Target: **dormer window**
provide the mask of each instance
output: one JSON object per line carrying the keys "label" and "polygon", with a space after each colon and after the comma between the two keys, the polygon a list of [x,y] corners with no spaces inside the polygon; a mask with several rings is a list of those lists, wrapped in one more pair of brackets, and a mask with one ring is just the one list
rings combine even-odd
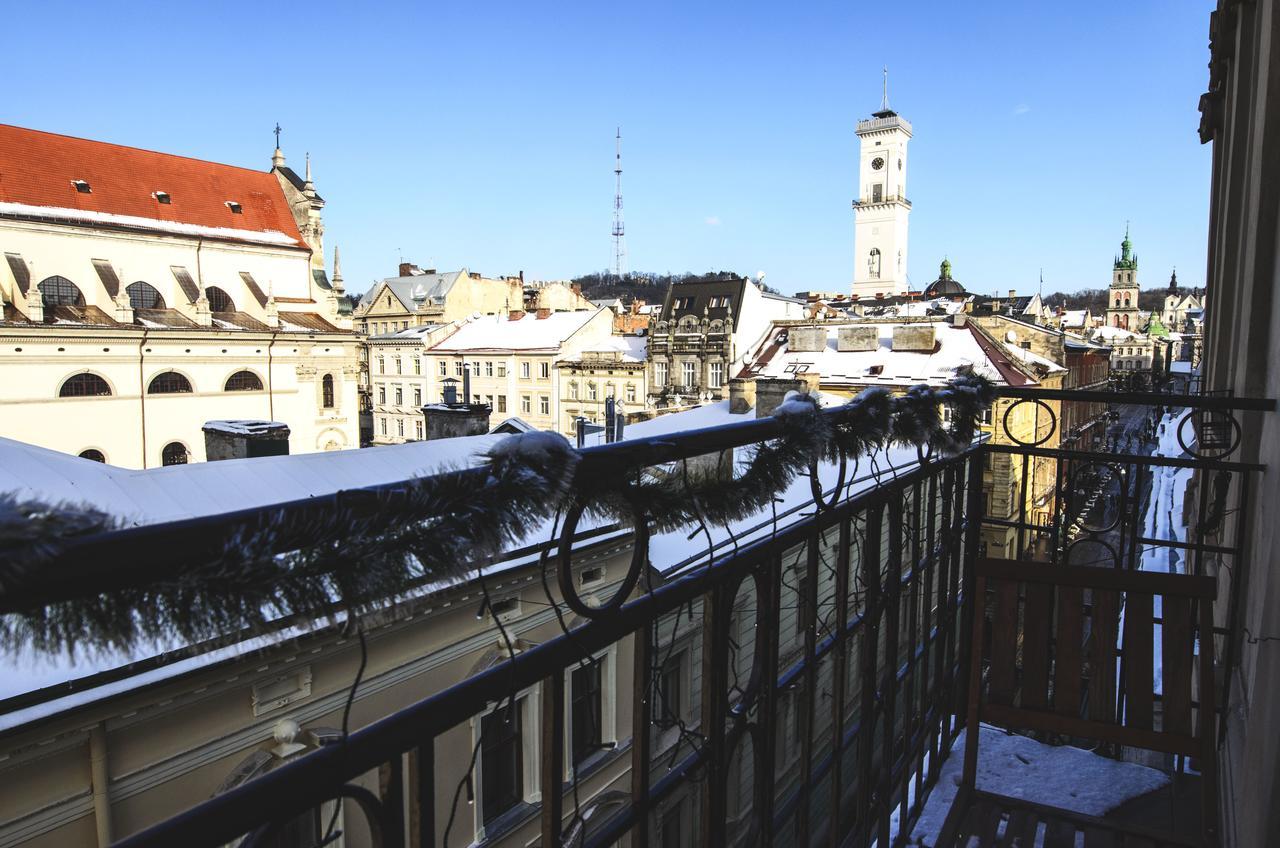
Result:
{"label": "dormer window", "polygon": [[161,191],[156,191],[153,196],[159,203],[167,205],[171,204],[171,197],[167,192]]}
{"label": "dormer window", "polygon": [[87,194],[91,193],[91,188],[88,182],[84,180],[73,180],[72,183],[78,193]]}
{"label": "dormer window", "polygon": [[233,214],[242,214],[243,212],[242,206],[239,202],[233,201],[226,201],[226,204]]}

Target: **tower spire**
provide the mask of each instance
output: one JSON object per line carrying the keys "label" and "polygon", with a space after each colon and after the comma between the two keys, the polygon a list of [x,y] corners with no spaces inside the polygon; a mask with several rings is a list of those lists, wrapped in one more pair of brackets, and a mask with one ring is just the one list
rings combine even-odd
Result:
{"label": "tower spire", "polygon": [[887,90],[887,80],[888,74],[887,65],[883,66],[882,93],[882,102],[881,111],[889,111],[889,104]]}
{"label": "tower spire", "polygon": [[621,143],[620,127],[618,126],[615,139],[615,179],[616,185],[612,231],[614,259],[613,266],[613,275],[620,280],[625,272],[625,228],[623,218],[623,203],[621,185],[621,176],[622,172],[620,147]]}
{"label": "tower spire", "polygon": [[273,132],[275,136],[275,147],[272,159],[272,164],[273,168],[282,168],[285,164],[285,157],[280,146],[280,136],[282,129],[278,122],[274,126]]}

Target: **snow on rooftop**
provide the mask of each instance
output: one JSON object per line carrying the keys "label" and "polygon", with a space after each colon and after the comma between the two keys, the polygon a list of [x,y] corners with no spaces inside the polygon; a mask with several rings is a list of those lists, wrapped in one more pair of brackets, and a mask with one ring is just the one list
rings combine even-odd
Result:
{"label": "snow on rooftop", "polygon": [[272,245],[298,246],[297,240],[287,234],[272,230],[259,231],[199,225],[146,217],[125,215],[86,210],[34,205],[0,201],[0,214],[50,218],[63,221],[93,223],[139,228],[180,235],[240,240]]}
{"label": "snow on rooftop", "polygon": [[508,316],[495,315],[474,317],[446,339],[432,347],[432,351],[511,350],[554,350],[601,312],[608,312],[607,308],[601,307],[594,311],[554,312],[541,320],[535,313],[528,313],[518,320],[510,320]]}
{"label": "snow on rooftop", "polygon": [[[770,355],[769,341],[750,366],[750,376],[781,378],[792,378],[797,373],[819,373],[824,384],[845,383],[857,386],[894,386],[919,384],[942,385],[954,377],[957,368],[969,365],[978,373],[988,377],[998,384],[1006,382],[977,341],[969,327],[957,327],[945,322],[906,324],[860,322],[856,324],[834,324],[827,326],[826,348],[817,352],[792,351],[786,343]],[[933,352],[892,350],[894,327],[934,328],[936,344]],[[838,330],[841,326],[874,327],[878,330],[878,347],[868,351],[841,351],[837,349]]]}
{"label": "snow on rooftop", "polygon": [[607,338],[586,347],[580,353],[565,357],[563,361],[581,361],[584,354],[599,354],[620,353],[622,362],[642,362],[646,361],[647,345],[647,337],[631,335],[612,335]]}
{"label": "snow on rooftop", "polygon": [[1005,342],[1004,346],[1009,357],[1025,364],[1045,368],[1047,373],[1064,372],[1068,369],[1047,358],[1034,353],[1030,350],[1020,347],[1016,344]]}

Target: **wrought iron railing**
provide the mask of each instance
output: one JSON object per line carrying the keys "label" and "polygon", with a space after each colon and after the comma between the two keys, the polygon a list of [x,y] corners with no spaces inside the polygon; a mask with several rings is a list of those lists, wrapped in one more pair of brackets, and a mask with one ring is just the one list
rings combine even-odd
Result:
{"label": "wrought iron railing", "polygon": [[[814,501],[784,521],[769,521],[752,537],[709,545],[709,555],[663,582],[646,570],[648,529],[638,521],[631,568],[616,598],[597,608],[582,603],[569,576],[576,530],[571,520],[544,565],[561,577],[562,598],[588,621],[298,759],[123,840],[129,846],[268,844],[295,818],[338,797],[363,812],[373,845],[470,845],[472,837],[436,814],[468,815],[469,767],[436,757],[439,739],[518,693],[537,689],[542,798],[528,813],[540,820],[541,845],[605,846],[629,837],[633,846],[659,843],[657,810],[677,793],[689,792],[696,803],[699,845],[901,845],[959,730],[970,661],[964,633],[973,616],[972,567],[990,534],[1003,534],[1009,557],[1075,563],[1089,545],[1116,553],[1109,565],[1132,569],[1151,545],[1186,553],[1198,574],[1215,558],[1238,555],[1240,537],[1213,485],[1199,487],[1194,539],[1161,539],[1138,529],[1145,483],[1156,468],[1190,469],[1203,474],[1256,475],[1260,467],[1226,458],[1240,443],[1236,411],[1272,408],[1268,403],[1225,398],[1180,398],[1177,403],[1200,413],[1194,459],[1049,448],[1063,402],[1166,405],[1169,396],[1004,389],[994,415],[1017,439],[980,441],[956,457],[929,458],[878,473],[869,487],[841,461],[836,486],[814,485]],[[633,659],[630,732],[619,728],[617,754],[629,767],[627,802],[591,820],[565,810],[565,675],[608,647],[628,642]],[[32,598],[53,597],[72,579],[86,592],[107,592],[153,578],[171,565],[173,549],[199,555],[217,552],[223,528],[241,515],[130,529],[90,543],[70,540],[60,558],[58,580],[31,584]],[[723,427],[583,449],[579,477],[585,481],[748,446],[781,435],[779,420],[764,418]],[[685,715],[672,715],[661,677],[674,640],[671,623],[697,622],[701,694]],[[340,507],[349,516],[383,508],[402,494],[400,485],[277,506],[273,515],[318,515]],[[987,507],[998,463],[1016,484],[1004,515]],[[1084,495],[1096,488],[1116,492],[1111,513]],[[374,792],[359,781],[388,763],[396,764]],[[1036,408],[1029,435],[1020,426],[1028,404]],[[781,753],[799,747],[796,766],[777,761]],[[656,746],[675,727],[677,740],[666,750]],[[412,782],[402,779],[405,761],[415,768]],[[783,727],[784,701],[794,738]],[[1035,514],[1042,493],[1044,521]]]}

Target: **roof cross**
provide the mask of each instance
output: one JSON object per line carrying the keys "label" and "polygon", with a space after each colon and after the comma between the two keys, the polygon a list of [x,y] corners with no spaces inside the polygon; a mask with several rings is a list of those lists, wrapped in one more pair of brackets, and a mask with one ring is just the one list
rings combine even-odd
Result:
{"label": "roof cross", "polygon": [[276,143],[275,145],[278,149],[280,146],[280,135],[282,128],[277,121],[274,128],[274,132]]}

